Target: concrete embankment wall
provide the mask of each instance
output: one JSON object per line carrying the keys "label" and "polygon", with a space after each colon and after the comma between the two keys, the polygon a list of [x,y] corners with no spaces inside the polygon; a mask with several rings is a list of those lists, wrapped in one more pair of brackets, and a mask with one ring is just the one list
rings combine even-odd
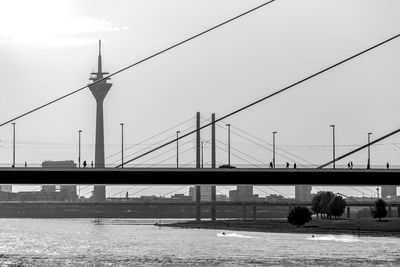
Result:
{"label": "concrete embankment wall", "polygon": [[[191,205],[161,205],[146,203],[148,204],[138,203],[86,203],[62,202],[0,202],[0,218],[195,218],[196,211],[195,204]],[[283,218],[287,216],[288,212],[288,207],[256,207],[257,218]],[[217,218],[243,218],[244,212],[243,206],[217,206],[216,212]],[[203,218],[210,218],[211,212],[210,206],[202,206],[201,214]],[[246,217],[249,219],[253,218],[253,207],[249,205],[246,209]]]}

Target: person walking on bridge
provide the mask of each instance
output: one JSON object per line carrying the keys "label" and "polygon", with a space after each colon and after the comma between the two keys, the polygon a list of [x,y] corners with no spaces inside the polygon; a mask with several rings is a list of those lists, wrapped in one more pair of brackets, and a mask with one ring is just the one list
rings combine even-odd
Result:
{"label": "person walking on bridge", "polygon": [[389,169],[389,163],[387,161],[386,166],[386,168]]}

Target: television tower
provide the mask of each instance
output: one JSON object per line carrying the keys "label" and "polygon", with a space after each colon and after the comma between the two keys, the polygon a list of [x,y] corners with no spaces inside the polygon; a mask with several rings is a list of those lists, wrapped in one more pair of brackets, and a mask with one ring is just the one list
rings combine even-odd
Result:
{"label": "television tower", "polygon": [[[104,134],[103,103],[106,96],[112,85],[112,84],[106,82],[111,78],[107,78],[95,84],[92,84],[88,86],[96,100],[97,104],[96,117],[96,127],[95,150],[95,168],[105,168],[104,138]],[[109,73],[103,72],[102,68],[101,45],[101,40],[99,40],[98,70],[97,72],[92,72],[89,80],[95,82],[101,79]],[[101,201],[105,200],[105,185],[94,185],[94,201]]]}

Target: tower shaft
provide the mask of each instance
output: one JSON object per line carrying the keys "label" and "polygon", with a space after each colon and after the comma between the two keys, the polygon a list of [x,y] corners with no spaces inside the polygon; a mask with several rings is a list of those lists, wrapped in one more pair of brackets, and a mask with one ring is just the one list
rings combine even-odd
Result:
{"label": "tower shaft", "polygon": [[103,101],[97,101],[96,118],[96,127],[95,148],[95,168],[105,168],[105,161],[104,140],[104,128],[103,107]]}

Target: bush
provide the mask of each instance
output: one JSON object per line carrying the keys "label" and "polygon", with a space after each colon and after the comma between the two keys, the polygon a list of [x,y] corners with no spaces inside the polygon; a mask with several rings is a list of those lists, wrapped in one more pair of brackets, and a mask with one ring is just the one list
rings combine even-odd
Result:
{"label": "bush", "polygon": [[381,222],[381,218],[382,218],[386,217],[387,213],[386,207],[386,203],[383,199],[379,199],[375,201],[375,206],[373,210],[371,210],[371,214],[373,218],[379,218],[379,222]]}
{"label": "bush", "polygon": [[308,208],[304,207],[293,207],[295,208],[291,209],[288,215],[287,219],[290,224],[295,225],[299,227],[310,221],[312,219],[311,217],[312,213],[311,212]]}
{"label": "bush", "polygon": [[340,196],[334,196],[331,200],[328,205],[328,213],[336,218],[337,217],[341,216],[344,212],[346,207],[346,201]]}

